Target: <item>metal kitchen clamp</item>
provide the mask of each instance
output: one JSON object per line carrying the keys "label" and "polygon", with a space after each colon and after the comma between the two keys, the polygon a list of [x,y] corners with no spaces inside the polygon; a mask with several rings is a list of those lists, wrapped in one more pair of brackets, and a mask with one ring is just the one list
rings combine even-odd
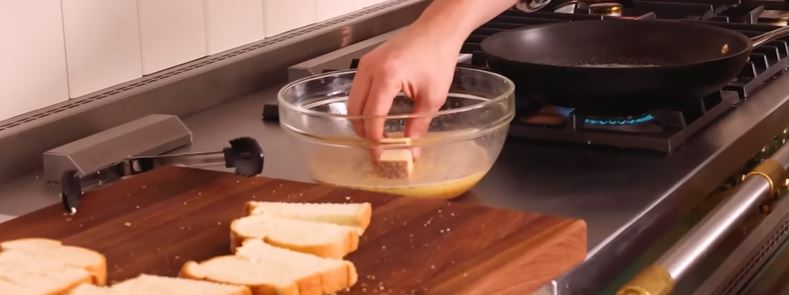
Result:
{"label": "metal kitchen clamp", "polygon": [[43,154],[44,172],[46,180],[52,182],[60,182],[62,202],[66,210],[72,214],[76,213],[80,197],[88,187],[98,186],[126,176],[142,173],[162,165],[199,166],[212,165],[224,163],[225,168],[234,168],[235,174],[243,176],[254,176],[262,172],[263,164],[263,152],[257,141],[249,137],[241,137],[230,140],[230,146],[217,151],[172,154],[171,151],[191,144],[192,140],[191,132],[177,116],[154,114],[137,119],[49,150]]}

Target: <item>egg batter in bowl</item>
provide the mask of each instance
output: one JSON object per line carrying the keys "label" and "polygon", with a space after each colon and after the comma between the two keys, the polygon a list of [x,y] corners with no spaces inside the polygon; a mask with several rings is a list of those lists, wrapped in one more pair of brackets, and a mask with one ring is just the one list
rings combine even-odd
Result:
{"label": "egg batter in bowl", "polygon": [[[474,141],[462,141],[431,147],[422,151],[419,158],[414,161],[413,175],[406,179],[396,179],[381,177],[375,170],[375,164],[368,150],[357,148],[328,148],[317,152],[308,160],[309,170],[313,178],[319,182],[328,184],[364,190],[414,197],[449,199],[462,195],[480,181],[490,168],[492,162],[487,150]],[[468,158],[474,161],[452,161],[452,158]]]}

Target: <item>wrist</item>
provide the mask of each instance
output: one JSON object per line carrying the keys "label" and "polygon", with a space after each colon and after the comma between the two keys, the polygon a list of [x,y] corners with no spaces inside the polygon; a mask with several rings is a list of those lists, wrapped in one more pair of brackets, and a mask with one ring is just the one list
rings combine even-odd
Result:
{"label": "wrist", "polygon": [[406,28],[408,32],[405,34],[409,35],[412,41],[418,41],[431,43],[433,46],[449,48],[459,50],[465,40],[466,40],[473,29],[464,29],[457,25],[452,25],[448,19],[437,20],[433,19],[416,21]]}
{"label": "wrist", "polygon": [[462,43],[481,23],[472,11],[475,11],[476,5],[486,0],[435,0],[420,16],[420,17],[409,26],[409,29],[424,35],[432,37],[445,42]]}
{"label": "wrist", "polygon": [[517,0],[434,0],[411,26],[415,30],[420,34],[431,35],[439,40],[444,40],[461,44],[475,29],[502,12],[516,4]]}

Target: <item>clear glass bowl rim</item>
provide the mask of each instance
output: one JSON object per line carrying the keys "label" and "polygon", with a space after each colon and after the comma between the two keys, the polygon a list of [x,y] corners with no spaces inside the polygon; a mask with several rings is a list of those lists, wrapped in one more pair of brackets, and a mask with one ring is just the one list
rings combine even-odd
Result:
{"label": "clear glass bowl rim", "polygon": [[[442,110],[435,113],[419,113],[377,116],[357,115],[354,116],[330,113],[306,109],[298,105],[286,101],[284,93],[297,85],[305,83],[309,81],[335,76],[339,76],[352,73],[356,74],[356,69],[334,71],[302,78],[288,83],[279,90],[278,95],[278,103],[280,107],[284,107],[293,111],[306,115],[330,118],[337,118],[353,120],[364,119],[400,119],[423,118],[432,118],[469,111],[486,107],[486,106],[496,104],[508,99],[514,99],[513,95],[515,87],[514,83],[509,79],[502,75],[488,71],[473,68],[457,67],[454,72],[474,72],[489,76],[501,80],[505,85],[506,89],[498,96],[480,103],[453,109]],[[453,93],[451,88],[449,94]]]}

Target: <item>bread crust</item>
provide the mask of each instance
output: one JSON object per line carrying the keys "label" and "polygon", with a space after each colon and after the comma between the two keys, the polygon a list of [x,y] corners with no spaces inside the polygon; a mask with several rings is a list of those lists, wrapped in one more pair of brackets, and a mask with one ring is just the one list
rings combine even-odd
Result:
{"label": "bread crust", "polygon": [[[246,285],[251,291],[253,295],[293,295],[316,294],[321,294],[321,279],[318,273],[298,280],[292,284],[283,288],[278,288],[274,286],[262,284]],[[227,282],[212,279],[198,274],[195,270],[196,267],[200,267],[200,263],[193,261],[187,261],[182,267],[179,273],[179,277],[227,284],[240,285],[239,283]],[[221,259],[227,256],[218,256],[205,261],[203,263],[216,259]]]}
{"label": "bread crust", "polygon": [[[110,294],[118,294],[112,290],[118,285],[111,287],[101,287],[90,284],[82,284],[71,290],[69,295],[82,294],[88,294],[92,295],[101,294],[105,295]],[[232,292],[227,292],[221,294],[225,295],[253,295],[248,286],[228,284],[224,283],[223,286],[230,287],[234,289]],[[135,278],[122,282],[124,284],[131,282],[140,283],[138,280],[145,276],[151,276],[149,275],[143,274]],[[209,283],[207,280],[198,280],[190,278],[180,278],[184,280],[197,281]],[[164,278],[172,279],[173,278],[165,277]],[[155,293],[159,295],[164,293]],[[139,294],[138,290],[135,294]],[[157,277],[156,275],[151,277]]]}
{"label": "bread crust", "polygon": [[[353,205],[358,205],[360,208],[359,212],[356,216],[355,220],[354,225],[345,225],[347,226],[358,227],[360,236],[368,228],[371,221],[372,211],[372,207],[370,203],[366,202],[362,203],[353,203]],[[254,210],[259,206],[255,205],[263,202],[258,201],[249,201],[245,203],[244,216],[249,216],[253,215]]]}
{"label": "bread crust", "polygon": [[256,205],[254,204],[259,203],[256,201],[249,201],[245,203],[245,207],[244,212],[245,212],[244,216],[248,216],[252,215],[254,210],[256,207]]}
{"label": "bread crust", "polygon": [[88,275],[78,280],[71,282],[62,288],[54,290],[53,289],[50,293],[46,293],[46,295],[55,295],[68,294],[69,291],[77,287],[82,284],[86,283],[88,284],[92,283],[92,275]]}
{"label": "bread crust", "polygon": [[323,257],[330,258],[341,259],[350,253],[358,249],[359,241],[359,235],[350,230],[341,240],[331,243],[315,245],[301,245],[291,244],[276,240],[270,237],[261,238],[242,235],[238,233],[236,229],[238,220],[234,220],[231,224],[230,229],[230,244],[231,252],[235,253],[237,247],[241,246],[246,239],[259,239],[268,244],[300,252],[307,253]]}
{"label": "bread crust", "polygon": [[360,235],[364,233],[370,224],[371,220],[372,212],[372,207],[370,203],[362,203],[361,206],[361,211],[358,215],[358,218],[357,223],[359,224],[360,230]]}
{"label": "bread crust", "polygon": [[323,292],[327,294],[333,294],[343,290],[352,286],[353,284],[351,281],[351,272],[353,268],[354,270],[352,263],[348,262],[347,263],[343,263],[341,267],[329,270],[322,273],[322,280]]}
{"label": "bread crust", "polygon": [[95,265],[88,266],[87,270],[93,275],[93,283],[99,286],[104,286],[107,282],[107,266],[106,257],[96,252],[101,257],[99,263]]}

